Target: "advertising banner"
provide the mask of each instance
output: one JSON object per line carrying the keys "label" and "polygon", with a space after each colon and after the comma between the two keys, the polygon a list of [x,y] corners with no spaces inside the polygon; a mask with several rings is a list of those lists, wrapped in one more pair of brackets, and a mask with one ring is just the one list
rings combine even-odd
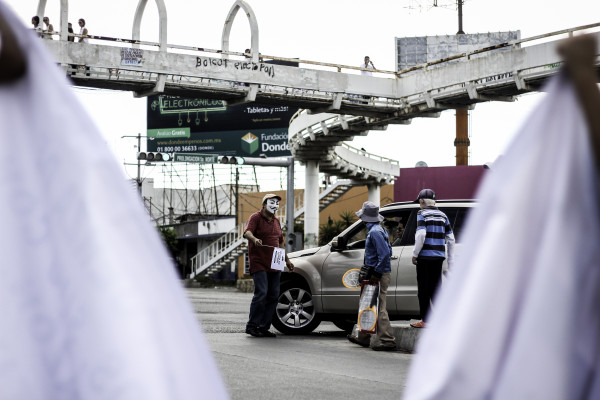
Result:
{"label": "advertising banner", "polygon": [[222,100],[201,99],[162,95],[149,96],[147,103],[147,150],[151,152],[167,152],[207,153],[222,155],[233,155],[243,157],[258,157],[263,154],[268,157],[279,157],[291,155],[288,143],[288,129],[290,119],[297,110],[286,106],[278,106],[250,103],[227,107]]}
{"label": "advertising banner", "polygon": [[[397,60],[396,71],[400,71],[417,65],[447,58],[458,54],[465,53],[484,48],[513,41],[520,39],[520,31],[513,31],[480,33],[456,35],[434,36],[410,37],[395,38],[396,48],[396,58]],[[484,57],[494,53],[510,50],[512,46],[500,48],[480,54],[473,55],[469,58]],[[454,60],[430,66],[429,68],[438,68],[453,62],[458,62]]]}

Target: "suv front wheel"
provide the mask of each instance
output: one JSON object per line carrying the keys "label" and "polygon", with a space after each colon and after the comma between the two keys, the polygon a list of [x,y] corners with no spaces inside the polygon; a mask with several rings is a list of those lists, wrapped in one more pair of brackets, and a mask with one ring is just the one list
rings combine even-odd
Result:
{"label": "suv front wheel", "polygon": [[312,332],[321,322],[319,317],[316,313],[311,292],[293,281],[282,284],[274,317],[272,323],[277,330],[285,334],[306,334]]}

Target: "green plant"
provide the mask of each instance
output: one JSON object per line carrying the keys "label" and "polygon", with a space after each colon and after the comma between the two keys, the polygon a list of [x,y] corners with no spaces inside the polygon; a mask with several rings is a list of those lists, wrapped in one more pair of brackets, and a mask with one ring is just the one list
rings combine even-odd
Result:
{"label": "green plant", "polygon": [[159,231],[162,238],[172,258],[175,260],[178,254],[178,245],[177,234],[173,228],[165,227],[159,227]]}
{"label": "green plant", "polygon": [[330,217],[328,217],[328,221],[326,224],[320,225],[319,230],[319,245],[324,245],[328,243],[356,221],[356,217],[354,213],[349,211],[343,211],[339,216],[341,220],[334,220]]}
{"label": "green plant", "polygon": [[320,225],[319,232],[319,245],[324,245],[328,243],[335,237],[341,233],[344,229],[342,221],[332,221],[330,217],[327,224]]}
{"label": "green plant", "polygon": [[341,213],[340,214],[341,222],[343,223],[344,229],[345,229],[351,226],[356,220],[356,214],[353,212],[345,210]]}

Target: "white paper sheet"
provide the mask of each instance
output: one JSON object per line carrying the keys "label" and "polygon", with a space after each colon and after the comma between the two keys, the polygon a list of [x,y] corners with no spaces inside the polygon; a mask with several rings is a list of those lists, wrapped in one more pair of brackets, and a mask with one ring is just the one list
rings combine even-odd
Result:
{"label": "white paper sheet", "polygon": [[271,269],[276,270],[283,271],[285,266],[285,251],[284,249],[275,247],[273,253],[271,265]]}

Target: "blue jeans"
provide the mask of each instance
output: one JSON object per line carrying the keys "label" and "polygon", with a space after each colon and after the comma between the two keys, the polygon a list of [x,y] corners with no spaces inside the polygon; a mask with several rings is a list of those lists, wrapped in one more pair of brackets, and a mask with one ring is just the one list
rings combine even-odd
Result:
{"label": "blue jeans", "polygon": [[249,320],[247,324],[247,328],[256,327],[262,330],[267,330],[270,328],[272,319],[275,311],[279,295],[280,283],[280,278],[281,272],[273,272],[259,271],[252,274],[254,285],[254,293],[250,307]]}

